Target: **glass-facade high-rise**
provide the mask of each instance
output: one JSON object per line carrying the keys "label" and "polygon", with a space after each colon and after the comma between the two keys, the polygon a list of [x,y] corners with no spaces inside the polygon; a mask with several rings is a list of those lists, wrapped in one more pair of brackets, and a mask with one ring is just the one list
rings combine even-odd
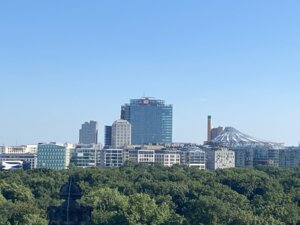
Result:
{"label": "glass-facade high-rise", "polygon": [[108,149],[112,144],[112,126],[105,126],[104,137],[104,148]]}
{"label": "glass-facade high-rise", "polygon": [[166,105],[163,100],[159,100],[148,98],[142,98],[140,99],[131,99],[129,104],[125,104],[122,108],[122,115],[124,119],[130,122],[132,131],[132,138],[131,143],[139,145],[143,144],[154,143],[172,143],[172,127],[173,109],[172,105]]}

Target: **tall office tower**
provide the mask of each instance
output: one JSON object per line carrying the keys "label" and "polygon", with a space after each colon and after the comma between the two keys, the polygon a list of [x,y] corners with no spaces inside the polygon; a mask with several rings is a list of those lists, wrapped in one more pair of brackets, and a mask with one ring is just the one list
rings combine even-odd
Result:
{"label": "tall office tower", "polygon": [[111,135],[112,148],[122,148],[127,145],[130,145],[131,143],[131,124],[126,120],[120,120],[122,119],[118,120],[113,123],[111,132],[112,136]]}
{"label": "tall office tower", "polygon": [[98,123],[95,121],[89,121],[91,122],[86,122],[84,123],[79,131],[79,144],[97,144],[98,142]]}
{"label": "tall office tower", "polygon": [[160,100],[152,99],[146,97],[139,99],[131,99],[129,104],[125,104],[122,108],[125,119],[130,122],[132,131],[132,137],[131,142],[138,145],[142,144],[155,143],[172,143],[172,127],[173,109],[172,105],[166,105],[164,101]]}
{"label": "tall office tower", "polygon": [[208,121],[207,125],[207,140],[209,143],[212,139],[211,138],[212,122],[211,117],[209,114],[208,119],[207,123]]}
{"label": "tall office tower", "polygon": [[110,147],[112,144],[112,126],[105,126],[104,137],[104,148],[110,148]]}

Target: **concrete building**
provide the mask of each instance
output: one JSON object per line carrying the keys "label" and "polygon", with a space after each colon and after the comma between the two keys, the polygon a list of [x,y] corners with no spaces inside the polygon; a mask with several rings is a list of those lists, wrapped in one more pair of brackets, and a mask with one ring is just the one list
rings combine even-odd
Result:
{"label": "concrete building", "polygon": [[71,158],[71,163],[75,163],[73,164],[77,167],[87,168],[85,167],[95,167],[99,164],[100,164],[98,156],[102,148],[102,147],[100,144],[96,145],[91,144],[89,145],[77,145],[76,148],[75,148]]}
{"label": "concrete building", "polygon": [[111,142],[112,148],[123,148],[124,146],[131,145],[131,124],[126,120],[120,120],[122,119],[115,121],[112,126],[111,135]]}
{"label": "concrete building", "polygon": [[97,144],[98,142],[98,123],[95,121],[89,121],[91,122],[86,122],[84,123],[79,131],[79,144]]}
{"label": "concrete building", "polygon": [[180,165],[180,153],[178,151],[160,150],[156,150],[155,153],[155,163],[160,164],[164,166],[170,167],[176,164]]}
{"label": "concrete building", "polygon": [[151,143],[172,143],[172,124],[173,114],[172,116],[173,109],[172,105],[166,105],[163,100],[157,100],[145,97],[140,99],[131,99],[130,104],[126,104],[121,107],[121,117],[130,122],[132,131],[132,137],[131,142],[135,145],[139,145]]}
{"label": "concrete building", "polygon": [[190,167],[197,167],[200,169],[205,169],[206,167],[206,160],[205,151],[197,147],[188,147],[190,148],[182,149],[180,152],[180,160],[182,165],[186,165]]}
{"label": "concrete building", "polygon": [[100,151],[100,166],[103,167],[119,167],[123,165],[124,163],[124,150],[122,149],[104,149]]}
{"label": "concrete building", "polygon": [[47,144],[40,144],[38,145],[37,158],[37,168],[44,168],[61,170],[62,169],[67,169],[69,165],[70,161],[70,155],[71,145],[65,144],[58,144],[54,142]]}
{"label": "concrete building", "polygon": [[206,164],[207,169],[214,170],[219,169],[234,168],[235,166],[235,152],[227,149],[228,148],[218,148],[216,149],[208,149],[206,152],[207,159]]}

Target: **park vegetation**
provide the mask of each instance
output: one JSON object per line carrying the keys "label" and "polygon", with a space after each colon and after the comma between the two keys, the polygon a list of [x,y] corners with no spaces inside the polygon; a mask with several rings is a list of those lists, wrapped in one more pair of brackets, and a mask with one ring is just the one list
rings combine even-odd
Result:
{"label": "park vegetation", "polygon": [[70,174],[74,175],[83,192],[83,196],[80,202],[85,205],[93,206],[91,225],[158,225],[162,224],[169,225],[220,225],[224,224],[235,225],[275,225],[286,224],[293,225],[300,224],[300,168],[290,169],[284,169],[268,167],[230,169],[213,171],[201,170],[180,166],[174,166],[170,168],[157,165],[134,165],[128,164],[120,168],[110,169],[90,168],[86,169],[72,168],[62,171],[39,169],[28,171],[0,171],[0,225],[48,225],[47,214],[47,208],[51,205],[57,206],[61,203],[58,192],[62,184],[66,183]]}

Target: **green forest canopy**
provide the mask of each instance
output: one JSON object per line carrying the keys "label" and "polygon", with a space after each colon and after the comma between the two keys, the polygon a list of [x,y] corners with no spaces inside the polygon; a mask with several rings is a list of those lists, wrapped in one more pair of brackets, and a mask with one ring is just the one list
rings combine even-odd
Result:
{"label": "green forest canopy", "polygon": [[40,169],[28,171],[0,171],[0,225],[48,225],[46,210],[49,205],[59,205],[61,201],[58,194],[60,188],[68,179],[69,173],[73,174],[84,193],[80,203],[94,207],[91,224],[103,225],[101,224],[156,225],[162,224],[171,225],[205,225],[228,224],[232,225],[251,224],[292,224],[300,224],[300,168],[292,169],[284,169],[268,167],[259,167],[255,169],[241,168],[212,171],[202,170],[180,166],[174,166],[170,168],[157,165],[153,166],[137,165],[126,165],[120,168],[110,169],[91,168],[87,169],[72,168],[71,170],[60,171]]}

